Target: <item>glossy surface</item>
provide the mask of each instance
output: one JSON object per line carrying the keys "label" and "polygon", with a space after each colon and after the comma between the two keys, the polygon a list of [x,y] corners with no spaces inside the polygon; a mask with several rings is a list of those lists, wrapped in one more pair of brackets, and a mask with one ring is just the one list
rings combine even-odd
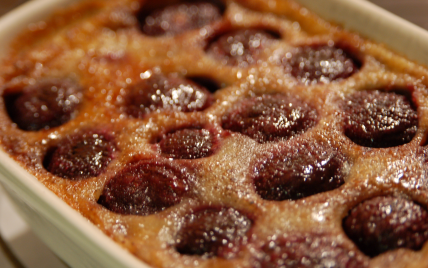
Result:
{"label": "glossy surface", "polygon": [[159,162],[155,160],[140,160],[129,164],[116,175],[108,181],[98,201],[99,204],[114,212],[122,214],[147,215],[162,211],[181,202],[182,198],[186,196],[190,190],[191,174],[180,169],[165,162]]}
{"label": "glossy surface", "polygon": [[256,191],[263,199],[280,201],[283,200],[296,200],[319,193],[336,189],[343,184],[346,171],[347,162],[345,157],[335,149],[329,146],[324,146],[320,144],[303,142],[295,142],[278,152],[274,152],[272,156],[259,162],[255,167],[253,178],[254,185]]}
{"label": "glossy surface", "polygon": [[401,198],[388,196],[390,197],[376,197],[365,201],[359,204],[349,212],[349,215],[345,218],[343,223],[345,232],[358,246],[360,250],[369,256],[373,257],[389,250],[393,250],[399,248],[406,248],[414,250],[419,250],[428,238],[428,213],[426,209],[414,202]]}
{"label": "glossy surface", "polygon": [[287,73],[288,72],[294,77],[305,84],[322,83],[328,83],[337,80],[345,79],[358,71],[360,67],[360,63],[342,48],[327,45],[317,44],[319,45],[304,46],[298,47],[293,51],[286,54],[282,59],[282,63],[285,67]]}
{"label": "glossy surface", "polygon": [[367,267],[367,258],[359,253],[356,253],[345,246],[336,244],[327,237],[322,234],[318,235],[313,233],[307,234],[293,235],[283,238],[279,238],[266,244],[261,250],[261,257],[258,264],[252,267],[271,268],[311,268],[315,267],[330,268],[360,268]]}
{"label": "glossy surface", "polygon": [[206,89],[190,80],[179,77],[171,76],[166,76],[162,74],[152,74],[149,70],[150,76],[143,79],[138,83],[130,86],[126,91],[124,108],[129,115],[136,118],[143,118],[150,113],[171,112],[177,111],[186,112],[199,111],[208,107],[212,102],[212,97],[210,92]]}
{"label": "glossy surface", "polygon": [[29,131],[35,131],[59,126],[67,122],[72,118],[74,113],[82,99],[82,90],[81,86],[70,80],[66,79],[42,79],[35,84],[26,86],[22,88],[17,88],[13,87],[6,90],[3,96],[6,102],[6,107],[11,120],[17,124],[19,128]]}
{"label": "glossy surface", "polygon": [[177,241],[174,246],[176,250],[182,254],[189,255],[201,255],[208,258],[216,256],[229,259],[235,257],[239,251],[242,244],[247,242],[248,238],[247,234],[251,227],[252,221],[246,216],[231,208],[223,208],[210,207],[203,208],[185,217],[183,225],[176,236],[175,240]]}
{"label": "glossy surface", "polygon": [[209,156],[214,153],[214,148],[216,140],[213,134],[209,130],[203,129],[183,129],[170,133],[166,134],[159,142],[159,147],[162,154],[166,157],[176,159],[194,159],[201,158]]}
{"label": "glossy surface", "polygon": [[276,94],[278,95],[264,95],[247,99],[243,99],[222,118],[222,124],[223,128],[235,132],[241,133],[261,143],[284,140],[294,137],[306,131],[317,123],[317,111],[311,105],[291,96]]}
{"label": "glossy surface", "polygon": [[256,63],[260,57],[264,50],[275,37],[273,35],[266,31],[255,29],[238,29],[221,35],[214,39],[208,46],[206,50],[206,53],[216,59],[220,60],[224,64],[242,67],[247,67]]}
{"label": "glossy surface", "polygon": [[56,146],[49,149],[47,154],[44,159],[44,165],[47,170],[53,174],[60,177],[73,180],[79,180],[98,176],[105,170],[107,166],[114,158],[116,154],[117,147],[111,134],[100,131],[93,131],[91,130],[82,134],[78,134],[67,137],[60,142]]}
{"label": "glossy surface", "polygon": [[141,26],[142,32],[150,36],[174,35],[183,33],[191,30],[200,28],[218,20],[221,18],[221,9],[208,1],[199,1],[201,2],[187,3],[182,3],[170,5],[165,7],[153,10],[150,14],[140,14],[139,18]]}
{"label": "glossy surface", "polygon": [[416,110],[410,101],[406,96],[397,94],[393,92],[375,91],[362,91],[354,93],[346,99],[343,105],[344,115],[344,134],[357,144],[368,147],[381,148],[398,146],[410,142],[415,135],[418,128],[418,115]]}

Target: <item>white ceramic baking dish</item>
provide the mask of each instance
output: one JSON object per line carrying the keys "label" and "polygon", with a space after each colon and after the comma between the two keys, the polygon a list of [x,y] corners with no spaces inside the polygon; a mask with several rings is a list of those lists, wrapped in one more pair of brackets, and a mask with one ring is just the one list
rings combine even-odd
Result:
{"label": "white ceramic baking dish", "polygon": [[[17,209],[33,230],[59,257],[72,267],[148,267],[128,252],[117,245],[92,224],[78,213],[72,209],[29,174],[2,151],[0,151],[0,181],[6,190]],[[428,66],[428,32],[379,8],[372,4],[363,0],[296,0],[326,19],[341,24],[346,28],[360,33],[364,36],[386,45],[411,59]],[[14,36],[31,23],[39,20],[47,16],[56,8],[69,4],[76,0],[33,0],[4,16],[0,20],[0,56],[7,51],[8,43]]]}

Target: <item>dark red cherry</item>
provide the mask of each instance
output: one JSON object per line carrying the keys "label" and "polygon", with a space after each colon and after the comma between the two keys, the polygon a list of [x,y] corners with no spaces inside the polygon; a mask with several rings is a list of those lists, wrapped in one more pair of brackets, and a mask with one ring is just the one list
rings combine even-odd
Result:
{"label": "dark red cherry", "polygon": [[392,92],[384,92],[376,90],[377,91],[361,91],[354,93],[347,98],[343,104],[344,116],[344,134],[355,143],[362,146],[377,148],[383,148],[396,146],[405,144],[411,141],[418,129],[418,115],[416,110],[412,107],[412,103],[403,95]]}
{"label": "dark red cherry", "polygon": [[285,140],[298,135],[306,131],[317,123],[317,111],[310,105],[302,101],[295,97],[277,94],[273,95],[264,95],[243,100],[233,107],[222,119],[222,124],[223,128],[232,131],[241,133],[261,143]]}
{"label": "dark red cherry", "polygon": [[281,152],[276,152],[256,165],[253,179],[256,191],[263,199],[280,201],[283,200],[295,200],[319,193],[333,190],[341,186],[344,182],[344,178],[346,174],[346,158],[334,148],[314,143],[303,143],[295,142]]}
{"label": "dark red cherry", "polygon": [[343,220],[343,228],[348,236],[359,248],[363,252],[367,255],[373,257],[383,253],[387,251],[399,248],[406,248],[414,250],[419,250],[428,239],[428,214],[427,209],[412,201],[403,198],[388,196],[380,196],[365,201],[359,204],[350,211],[348,216]]}
{"label": "dark red cherry", "polygon": [[205,129],[182,129],[167,134],[160,140],[159,145],[162,154],[167,157],[177,159],[194,159],[201,158],[209,156],[214,153],[215,137],[209,130]]}
{"label": "dark red cherry", "polygon": [[222,18],[222,7],[211,1],[198,1],[196,2],[188,2],[170,5],[159,9],[153,10],[149,15],[142,11],[138,16],[143,34],[151,36],[174,35],[183,33],[191,30],[201,28]]}
{"label": "dark red cherry", "polygon": [[316,267],[323,268],[362,268],[368,266],[368,261],[366,257],[360,253],[347,248],[333,240],[329,234],[324,236],[317,234],[306,234],[296,235],[294,234],[287,237],[270,241],[262,247],[258,260],[254,261],[253,268],[312,268]]}
{"label": "dark red cherry", "polygon": [[209,91],[203,87],[190,80],[170,75],[171,76],[166,76],[159,74],[153,74],[148,78],[144,79],[128,88],[125,97],[125,109],[128,114],[136,118],[144,118],[148,113],[177,111],[186,112],[199,111],[203,110],[211,105],[213,101],[213,97]]}
{"label": "dark red cherry", "polygon": [[41,80],[32,85],[25,86],[19,93],[6,93],[4,96],[7,111],[13,122],[15,122],[20,129],[28,131],[35,131],[43,129],[47,129],[61,125],[67,122],[72,118],[75,111],[82,99],[82,90],[81,86],[70,80],[66,79],[48,79]]}
{"label": "dark red cherry", "polygon": [[206,52],[213,57],[224,62],[225,64],[243,67],[256,63],[260,55],[268,44],[269,40],[275,39],[274,35],[266,31],[257,29],[239,29],[224,34],[215,39],[207,46]]}
{"label": "dark red cherry", "polygon": [[294,52],[287,53],[282,62],[288,72],[303,83],[308,84],[321,82],[322,83],[328,83],[335,80],[344,79],[352,75],[358,71],[361,65],[357,59],[353,57],[343,49],[338,47],[326,45],[309,45],[296,48]]}
{"label": "dark red cherry", "polygon": [[48,171],[57,176],[68,179],[75,180],[85,179],[91,177],[95,177],[102,173],[111,161],[114,159],[117,149],[113,136],[99,131],[90,131],[86,133],[69,136],[63,139],[57,146],[50,148],[44,160],[44,166]]}
{"label": "dark red cherry", "polygon": [[175,248],[179,253],[187,255],[199,255],[207,257],[213,257],[215,256],[229,259],[235,257],[239,251],[242,244],[248,239],[247,235],[252,225],[252,221],[247,216],[232,208],[225,208],[209,207],[194,212],[186,216],[183,224],[176,236],[176,241]]}
{"label": "dark red cherry", "polygon": [[144,159],[129,164],[106,183],[102,193],[98,200],[99,204],[116,213],[124,214],[143,215],[153,214],[164,210],[181,202],[184,197],[187,196],[190,189],[190,184],[192,180],[192,175],[187,169],[177,166],[165,161],[157,161],[154,159]]}

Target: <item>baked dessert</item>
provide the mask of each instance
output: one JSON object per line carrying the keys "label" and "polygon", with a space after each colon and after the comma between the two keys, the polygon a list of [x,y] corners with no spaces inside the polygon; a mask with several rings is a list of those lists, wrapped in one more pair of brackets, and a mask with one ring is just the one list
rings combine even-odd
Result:
{"label": "baked dessert", "polygon": [[290,0],[160,1],[91,1],[81,2],[31,27],[14,41],[0,71],[0,141],[3,149],[53,192],[123,247],[152,267],[428,267],[427,156],[427,70],[374,43],[322,20]]}

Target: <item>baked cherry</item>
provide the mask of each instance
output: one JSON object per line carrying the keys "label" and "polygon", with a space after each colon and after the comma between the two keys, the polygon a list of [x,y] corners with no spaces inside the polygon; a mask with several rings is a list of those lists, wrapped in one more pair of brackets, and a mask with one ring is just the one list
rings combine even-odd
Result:
{"label": "baked cherry", "polygon": [[174,35],[183,33],[191,30],[201,28],[222,18],[222,6],[212,1],[197,1],[192,2],[188,2],[175,4],[151,11],[148,15],[142,11],[138,16],[143,34],[151,36]]}
{"label": "baked cherry", "polygon": [[266,95],[254,97],[243,100],[230,110],[222,119],[222,124],[223,128],[246,135],[260,143],[281,141],[279,140],[285,140],[298,135],[304,132],[316,124],[318,115],[316,110],[310,104],[306,103],[295,97],[277,94],[271,95]]}
{"label": "baked cherry", "polygon": [[168,133],[162,137],[159,143],[159,147],[162,154],[167,157],[177,159],[194,159],[206,157],[211,155],[214,153],[215,139],[214,135],[210,131],[206,129],[201,129],[191,128],[189,129],[181,129],[174,132]]}
{"label": "baked cherry", "polygon": [[82,98],[82,87],[70,80],[66,79],[47,79],[36,82],[36,84],[26,86],[18,93],[11,92],[4,95],[5,102],[8,114],[14,123],[15,122],[20,129],[28,131],[35,131],[59,126],[67,122],[72,118],[74,113]]}
{"label": "baked cherry", "polygon": [[317,45],[310,45],[298,47],[292,52],[287,54],[282,60],[282,62],[288,72],[303,83],[308,84],[321,82],[322,83],[328,83],[335,80],[344,79],[352,75],[358,71],[361,65],[359,61],[340,47],[319,44]]}
{"label": "baked cherry", "polygon": [[239,29],[224,34],[213,40],[207,47],[206,52],[213,57],[224,62],[225,64],[243,67],[256,63],[261,53],[267,45],[268,41],[276,38],[275,36],[267,31],[256,29]]}
{"label": "baked cherry", "polygon": [[144,118],[147,114],[157,112],[173,111],[190,112],[203,110],[211,105],[213,101],[213,97],[209,91],[203,87],[190,80],[171,75],[167,76],[160,74],[151,74],[149,78],[144,79],[128,88],[125,97],[125,109],[128,114],[135,118]]}
{"label": "baked cherry", "polygon": [[247,216],[232,208],[226,208],[208,207],[196,211],[186,216],[183,224],[176,236],[175,248],[179,253],[189,255],[199,255],[210,258],[215,256],[229,259],[235,257],[244,241],[248,239],[247,235],[252,225],[252,221]]}
{"label": "baked cherry", "polygon": [[295,142],[282,151],[273,154],[256,165],[253,180],[256,191],[263,199],[279,201],[284,200],[295,200],[319,193],[332,190],[338,188],[344,183],[344,179],[347,162],[345,157],[334,148],[315,143],[311,144]]}
{"label": "baked cherry", "polygon": [[414,250],[419,250],[428,239],[428,214],[427,209],[412,201],[403,198],[388,196],[379,196],[365,201],[359,204],[350,211],[348,216],[344,219],[343,224],[344,230],[349,237],[359,248],[364,253],[369,256],[374,257],[387,251],[399,248],[406,248]]}
{"label": "baked cherry", "polygon": [[344,114],[344,134],[348,137],[355,143],[362,146],[377,148],[383,148],[396,146],[405,144],[411,141],[417,132],[418,124],[418,116],[417,112],[413,107],[411,101],[403,95],[392,92],[384,92],[376,90],[374,91],[363,91],[355,92],[346,99],[343,106]]}
{"label": "baked cherry", "polygon": [[106,183],[102,193],[98,200],[99,204],[116,213],[124,214],[143,215],[150,215],[164,210],[179,203],[186,196],[190,190],[190,184],[192,180],[192,175],[187,169],[170,163],[153,159],[142,159],[129,164]]}
{"label": "baked cherry", "polygon": [[117,148],[112,135],[101,132],[93,131],[89,131],[89,132],[82,134],[71,135],[62,140],[58,145],[49,149],[44,161],[44,165],[47,170],[53,174],[60,177],[73,180],[79,180],[97,176],[103,172],[108,165],[114,158],[117,151]]}
{"label": "baked cherry", "polygon": [[304,234],[300,235],[291,235],[285,238],[281,238],[271,241],[261,248],[261,253],[255,262],[254,268],[311,268],[315,267],[326,268],[360,268],[368,266],[368,261],[366,257],[360,253],[349,249],[333,240],[330,235],[323,236],[319,234]]}

